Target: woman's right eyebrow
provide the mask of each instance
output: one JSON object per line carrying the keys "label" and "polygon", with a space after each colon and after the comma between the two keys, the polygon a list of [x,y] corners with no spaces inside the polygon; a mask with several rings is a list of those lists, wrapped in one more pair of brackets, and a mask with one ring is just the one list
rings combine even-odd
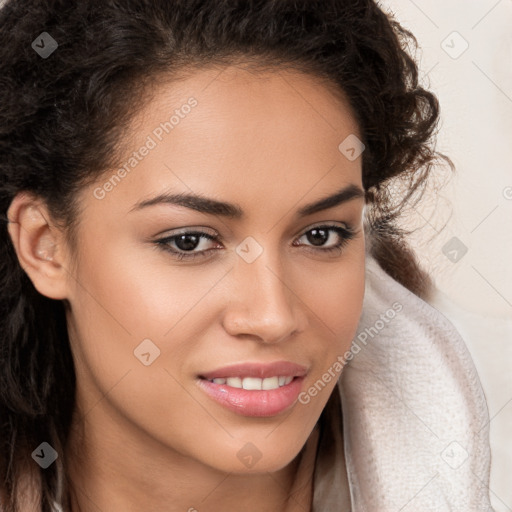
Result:
{"label": "woman's right eyebrow", "polygon": [[[137,211],[151,206],[165,204],[186,207],[202,213],[213,215],[217,215],[233,219],[240,220],[244,218],[245,214],[241,206],[235,203],[230,203],[207,197],[203,195],[191,193],[163,193],[151,198],[138,202],[129,212]],[[365,194],[363,189],[353,183],[339,190],[334,194],[320,199],[314,202],[304,206],[299,209],[296,216],[300,218],[328,209],[332,208],[356,198],[364,198]]]}

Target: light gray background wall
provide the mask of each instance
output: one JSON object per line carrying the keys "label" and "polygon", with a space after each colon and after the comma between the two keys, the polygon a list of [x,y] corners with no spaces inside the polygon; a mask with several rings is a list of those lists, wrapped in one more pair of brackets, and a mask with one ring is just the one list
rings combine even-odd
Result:
{"label": "light gray background wall", "polygon": [[[438,149],[451,157],[458,170],[439,194],[435,194],[407,219],[405,226],[417,228],[412,240],[423,264],[435,275],[439,293],[435,304],[456,326],[466,341],[480,375],[489,406],[492,461],[490,489],[493,507],[499,512],[512,511],[512,361],[512,27],[512,0],[386,0],[379,3],[386,10],[394,13],[399,22],[415,34],[421,49],[418,53],[423,84],[435,92],[441,104],[442,121],[438,138]],[[439,169],[439,183],[444,179],[446,172]]]}

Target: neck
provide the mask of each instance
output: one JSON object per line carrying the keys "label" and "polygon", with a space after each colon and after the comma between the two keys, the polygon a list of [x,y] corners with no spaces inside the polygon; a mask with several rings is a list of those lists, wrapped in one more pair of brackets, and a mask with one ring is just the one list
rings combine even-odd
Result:
{"label": "neck", "polygon": [[84,418],[79,431],[74,422],[65,456],[73,491],[71,512],[84,512],[102,510],[133,512],[143,510],[162,512],[171,510],[192,512],[206,510],[210,512],[234,512],[242,509],[246,512],[274,511],[303,512],[311,508],[312,478],[318,433],[316,428],[301,452],[286,466],[277,472],[245,475],[222,472],[176,452],[153,439],[146,439],[141,443],[134,444],[133,439],[141,438],[141,433],[130,432],[128,428],[119,429],[115,432],[99,432],[94,426],[108,423],[104,409],[99,405]]}

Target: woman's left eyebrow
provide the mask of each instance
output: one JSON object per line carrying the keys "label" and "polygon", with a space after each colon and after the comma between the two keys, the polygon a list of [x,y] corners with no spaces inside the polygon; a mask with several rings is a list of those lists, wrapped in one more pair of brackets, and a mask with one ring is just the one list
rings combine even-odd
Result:
{"label": "woman's left eyebrow", "polygon": [[[167,193],[163,193],[153,198],[138,202],[130,211],[131,212],[140,210],[151,206],[165,204],[180,206],[192,209],[206,214],[223,216],[223,217],[240,220],[244,218],[245,214],[242,208],[238,204],[221,201],[198,194],[188,193],[179,193],[175,194]],[[336,192],[335,194],[325,197],[302,207],[298,210],[296,216],[300,218],[340,205],[356,198],[365,198],[365,192],[358,186],[354,184],[350,184]]]}
{"label": "woman's left eyebrow", "polygon": [[347,202],[353,199],[365,197],[365,192],[358,186],[354,184],[351,184],[346,187],[341,189],[336,193],[307,205],[300,208],[297,213],[297,217],[304,217],[339,205]]}

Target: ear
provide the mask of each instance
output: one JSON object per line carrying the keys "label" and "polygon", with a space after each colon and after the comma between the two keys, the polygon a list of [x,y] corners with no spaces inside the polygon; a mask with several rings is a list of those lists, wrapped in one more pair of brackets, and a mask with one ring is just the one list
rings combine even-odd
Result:
{"label": "ear", "polygon": [[12,201],[7,213],[8,219],[8,231],[14,246],[20,265],[26,273],[39,293],[51,299],[67,299],[67,284],[69,275],[64,257],[65,253],[64,248],[65,239],[61,230],[52,224],[48,209],[41,199],[27,192],[19,192]]}

